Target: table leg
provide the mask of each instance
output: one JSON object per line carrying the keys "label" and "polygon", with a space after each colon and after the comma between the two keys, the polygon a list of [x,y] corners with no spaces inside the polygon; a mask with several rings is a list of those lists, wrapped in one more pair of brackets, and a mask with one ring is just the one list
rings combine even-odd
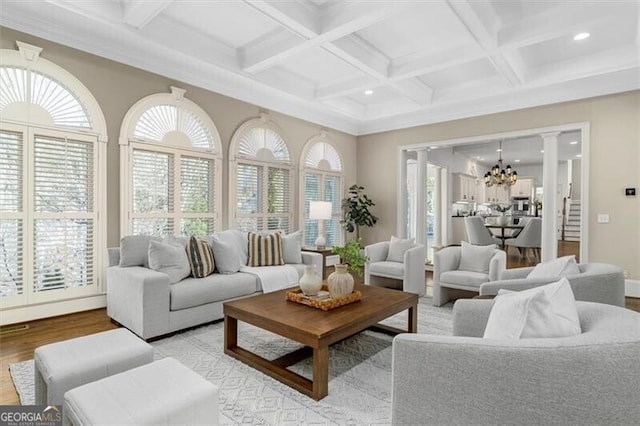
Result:
{"label": "table leg", "polygon": [[319,400],[328,395],[328,379],[329,355],[328,346],[321,346],[321,347],[313,349],[313,372],[312,395],[312,399]]}
{"label": "table leg", "polygon": [[237,347],[237,319],[229,316],[225,315],[224,320],[224,345],[225,349],[232,349]]}
{"label": "table leg", "polygon": [[408,332],[411,333],[417,333],[417,306],[413,306],[408,309]]}

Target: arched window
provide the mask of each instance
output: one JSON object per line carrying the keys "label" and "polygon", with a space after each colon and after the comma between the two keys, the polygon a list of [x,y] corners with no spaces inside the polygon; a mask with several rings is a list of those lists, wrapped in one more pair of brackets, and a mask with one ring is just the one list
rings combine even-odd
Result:
{"label": "arched window", "polygon": [[146,97],[139,101],[129,110],[122,124],[120,140],[121,148],[121,235],[141,234],[162,236],[167,234],[187,235],[207,235],[213,233],[219,226],[221,159],[220,137],[214,123],[200,107],[184,97],[184,90],[172,86],[171,93],[156,94]]}
{"label": "arched window", "polygon": [[328,201],[332,203],[332,219],[323,221],[324,235],[328,247],[343,244],[343,233],[340,225],[341,213],[341,202],[343,195],[343,184],[344,180],[342,162],[339,154],[330,142],[326,133],[322,131],[320,134],[310,139],[305,146],[302,154],[300,180],[301,195],[300,199],[304,201],[301,212],[304,234],[304,245],[313,246],[318,235],[319,225],[318,220],[309,219],[309,202],[314,201]]}
{"label": "arched window", "polygon": [[[0,54],[0,205],[0,303],[1,308],[24,306],[100,294],[99,278],[103,269],[102,250],[105,245],[105,216],[97,214],[106,206],[106,123],[96,100],[85,86],[70,73],[40,56],[41,48],[18,42],[18,50],[2,50]],[[31,319],[28,309],[11,311],[21,320]]]}
{"label": "arched window", "polygon": [[247,231],[255,231],[277,229],[290,232],[293,225],[292,185],[293,179],[293,171],[288,148],[278,127],[264,115],[260,118],[250,120],[242,125],[233,136],[230,147],[230,227]]}

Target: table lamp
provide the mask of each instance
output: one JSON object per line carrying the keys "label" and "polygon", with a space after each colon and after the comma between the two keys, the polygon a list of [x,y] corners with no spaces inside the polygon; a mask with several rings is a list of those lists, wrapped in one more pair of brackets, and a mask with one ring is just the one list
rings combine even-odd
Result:
{"label": "table lamp", "polygon": [[309,209],[309,218],[318,220],[318,235],[315,241],[316,248],[319,250],[325,249],[326,241],[324,237],[324,220],[331,219],[332,215],[332,203],[324,201],[311,201]]}

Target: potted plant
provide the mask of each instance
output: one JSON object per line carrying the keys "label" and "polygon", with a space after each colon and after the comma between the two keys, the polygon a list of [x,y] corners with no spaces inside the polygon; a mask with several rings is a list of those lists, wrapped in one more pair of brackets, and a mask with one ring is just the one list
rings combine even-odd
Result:
{"label": "potted plant", "polygon": [[347,270],[361,277],[363,276],[363,269],[365,264],[368,260],[367,256],[362,255],[361,242],[361,238],[354,238],[347,242],[344,247],[336,246],[332,247],[332,253],[340,255],[340,263],[347,266]]}
{"label": "potted plant", "polygon": [[354,184],[349,188],[347,197],[342,200],[343,219],[340,222],[347,232],[355,232],[358,242],[360,238],[359,232],[360,226],[367,226],[371,227],[377,222],[378,218],[370,212],[369,208],[375,204],[364,192],[364,187]]}

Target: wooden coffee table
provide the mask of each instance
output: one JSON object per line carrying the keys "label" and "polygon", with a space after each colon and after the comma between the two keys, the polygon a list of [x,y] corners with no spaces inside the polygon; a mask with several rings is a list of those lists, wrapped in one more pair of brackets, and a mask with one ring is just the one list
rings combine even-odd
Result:
{"label": "wooden coffee table", "polygon": [[[331,310],[325,311],[286,300],[286,290],[278,291],[224,303],[224,341],[225,353],[247,364],[316,400],[320,400],[328,394],[329,345],[335,343],[369,328],[392,334],[411,332],[415,334],[417,327],[417,310],[418,296],[412,293],[366,285],[356,286],[362,293],[362,300]],[[269,360],[238,346],[237,320],[245,322],[301,343],[304,347],[274,360]],[[313,355],[313,380],[308,379],[285,368]],[[407,331],[380,324],[378,322],[404,310],[408,310],[408,324]]]}

